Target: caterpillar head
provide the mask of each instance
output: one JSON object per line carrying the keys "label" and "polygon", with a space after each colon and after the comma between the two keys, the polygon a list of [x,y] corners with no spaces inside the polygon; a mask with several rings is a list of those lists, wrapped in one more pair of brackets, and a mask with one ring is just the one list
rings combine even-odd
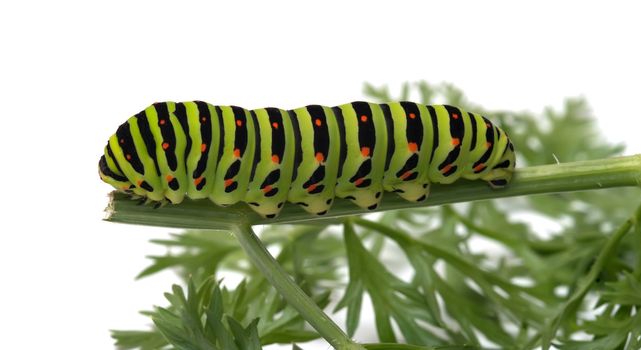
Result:
{"label": "caterpillar head", "polygon": [[134,186],[126,177],[118,175],[111,169],[104,154],[99,160],[98,169],[99,175],[102,181],[109,184],[115,188],[120,191],[127,192],[131,190]]}

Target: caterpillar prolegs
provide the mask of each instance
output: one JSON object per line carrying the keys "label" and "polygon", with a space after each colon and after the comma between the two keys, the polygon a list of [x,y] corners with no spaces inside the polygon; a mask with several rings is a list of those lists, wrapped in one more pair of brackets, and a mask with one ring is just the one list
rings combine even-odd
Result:
{"label": "caterpillar prolegs", "polygon": [[335,197],[346,198],[362,208],[373,210],[378,206],[385,192],[394,192],[408,201],[421,201],[427,198],[431,182],[449,184],[460,178],[485,180],[494,188],[505,186],[511,178],[515,163],[514,147],[506,133],[482,116],[447,105],[425,105],[409,102],[370,103],[355,102],[333,107],[312,105],[291,110],[268,108],[249,110],[234,106],[218,106],[198,101],[180,103],[168,102],[156,103],[130,118],[111,136],[99,162],[100,179],[120,190],[156,201],[181,202],[185,196],[194,199],[208,198],[218,205],[226,206],[243,201],[265,218],[276,217],[286,201],[297,204],[312,214],[323,215],[329,210]]}

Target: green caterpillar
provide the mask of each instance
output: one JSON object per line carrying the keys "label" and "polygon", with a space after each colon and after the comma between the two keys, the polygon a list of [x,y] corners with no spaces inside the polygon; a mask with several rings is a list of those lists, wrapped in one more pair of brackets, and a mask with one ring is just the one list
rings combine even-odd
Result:
{"label": "green caterpillar", "polygon": [[99,173],[102,180],[119,190],[161,202],[180,203],[185,196],[193,199],[208,198],[218,205],[225,206],[243,201],[263,217],[271,218],[277,216],[286,201],[298,204],[306,211],[319,215],[327,213],[335,197],[350,199],[359,207],[373,210],[379,205],[384,191],[396,193],[408,201],[426,200],[431,182],[449,184],[460,178],[485,180],[494,188],[505,186],[511,178],[515,164],[514,147],[506,133],[482,116],[447,105],[425,105],[408,102],[373,103],[355,102],[334,107],[312,105],[292,110],[269,108],[249,110],[234,106],[217,106],[198,101],[180,103],[168,102],[156,103],[130,118],[111,136],[99,163]]}

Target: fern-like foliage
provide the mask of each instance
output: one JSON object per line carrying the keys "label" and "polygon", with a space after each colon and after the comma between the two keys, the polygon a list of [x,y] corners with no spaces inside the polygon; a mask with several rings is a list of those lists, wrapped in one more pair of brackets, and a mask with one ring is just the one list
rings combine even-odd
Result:
{"label": "fern-like foliage", "polygon": [[[330,225],[319,220],[302,226],[267,226],[262,235],[265,244],[279,252],[277,259],[310,297],[328,312],[347,309],[345,328],[350,336],[373,317],[376,331],[368,341],[379,339],[380,343],[364,344],[367,349],[429,349],[443,347],[531,349],[556,347],[566,349],[641,349],[641,230],[639,219],[640,190],[630,188],[545,195],[457,204],[433,208],[392,211],[374,217],[349,218]],[[271,343],[301,343],[318,337],[250,264],[237,243],[227,232],[191,231],[153,242],[168,247],[168,255],[151,257],[152,263],[140,276],[147,276],[167,268],[177,269],[188,287],[187,296],[179,286],[166,296],[171,306],[148,312],[155,325],[149,331],[113,331],[117,347],[124,349],[256,349]],[[432,85],[420,82],[404,85],[400,96],[391,96],[387,88],[366,85],[365,92],[374,101],[406,99],[417,94],[424,103],[442,101],[489,116],[508,132],[516,147],[519,165],[535,165],[618,156],[624,147],[603,141],[584,99],[569,99],[561,111],[546,109],[540,116],[525,112],[488,111],[467,101],[461,91],[450,85]],[[215,281],[231,270],[245,277],[239,285],[220,288]],[[364,295],[372,301],[373,315],[363,313]],[[535,223],[549,222],[553,229]],[[335,298],[330,310],[330,296]]]}

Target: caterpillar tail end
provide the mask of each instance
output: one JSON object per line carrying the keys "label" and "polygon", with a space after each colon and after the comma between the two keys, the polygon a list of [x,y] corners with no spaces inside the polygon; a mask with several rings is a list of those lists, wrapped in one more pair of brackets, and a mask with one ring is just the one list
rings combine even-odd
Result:
{"label": "caterpillar tail end", "polygon": [[484,177],[482,179],[487,181],[490,187],[494,189],[502,188],[508,185],[512,178],[514,173],[515,163],[515,154],[513,146],[511,142],[506,146],[508,147],[505,153],[490,172]]}

